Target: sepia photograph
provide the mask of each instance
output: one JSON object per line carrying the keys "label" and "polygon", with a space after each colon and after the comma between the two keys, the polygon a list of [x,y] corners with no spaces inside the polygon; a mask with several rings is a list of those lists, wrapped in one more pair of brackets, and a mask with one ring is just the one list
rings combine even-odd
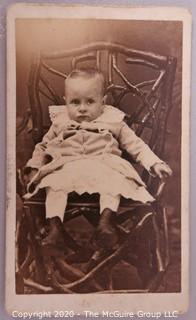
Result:
{"label": "sepia photograph", "polygon": [[[111,8],[102,7],[25,5],[11,6],[8,16],[8,113],[7,121],[8,137],[8,193],[6,271],[7,307],[13,311],[13,304],[22,310],[34,310],[33,301],[38,301],[38,310],[42,306],[48,310],[64,310],[66,304],[59,306],[65,294],[67,305],[72,304],[72,310],[84,311],[84,306],[100,311],[104,299],[108,308],[123,308],[130,312],[130,298],[133,303],[131,311],[136,312],[150,302],[152,311],[176,310],[181,312],[186,310],[188,298],[188,195],[189,109],[190,17],[186,10],[175,8]],[[58,297],[59,301],[55,302],[52,297]],[[146,303],[141,303],[144,296]],[[186,31],[186,43],[184,37]]]}

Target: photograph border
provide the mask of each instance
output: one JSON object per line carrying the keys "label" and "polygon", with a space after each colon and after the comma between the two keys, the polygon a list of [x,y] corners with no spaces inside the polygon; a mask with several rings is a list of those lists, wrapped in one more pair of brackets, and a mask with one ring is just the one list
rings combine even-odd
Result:
{"label": "photograph border", "polygon": [[[189,124],[190,102],[190,64],[191,42],[191,18],[190,14],[186,9],[170,7],[163,7],[162,9],[154,7],[149,8],[115,7],[97,6],[95,11],[95,6],[79,5],[69,5],[53,4],[49,5],[41,4],[17,4],[10,7],[8,14],[7,27],[8,36],[7,47],[7,158],[7,202],[6,235],[6,307],[9,313],[16,309],[23,311],[35,311],[35,304],[37,311],[41,310],[49,311],[61,310],[62,306],[67,310],[73,310],[77,313],[81,313],[85,310],[91,310],[100,313],[103,309],[124,311],[131,307],[131,311],[135,313],[140,309],[148,312],[177,310],[182,313],[188,309],[189,273],[189,215],[186,214],[189,210]],[[77,294],[66,295],[66,304],[64,296],[60,293],[55,301],[52,294],[50,297],[41,295],[15,295],[15,220],[12,213],[16,211],[15,199],[16,165],[15,151],[16,145],[15,138],[16,114],[13,110],[16,105],[16,77],[15,68],[16,64],[15,51],[15,19],[20,18],[69,18],[76,18],[85,19],[92,18],[107,19],[162,20],[183,21],[183,35],[186,34],[183,38],[183,64],[182,87],[182,149],[181,153],[182,165],[182,201],[181,205],[182,211],[182,235],[181,239],[182,247],[182,289],[181,293],[162,293],[142,294],[146,298],[141,300],[141,294],[102,294],[85,295]],[[154,294],[159,296],[154,302]],[[53,299],[53,305],[51,310],[51,299]],[[99,296],[99,303],[97,303],[97,295]],[[67,9],[62,11],[62,7]],[[36,11],[39,6],[39,12]],[[138,306],[138,298],[140,302]]]}

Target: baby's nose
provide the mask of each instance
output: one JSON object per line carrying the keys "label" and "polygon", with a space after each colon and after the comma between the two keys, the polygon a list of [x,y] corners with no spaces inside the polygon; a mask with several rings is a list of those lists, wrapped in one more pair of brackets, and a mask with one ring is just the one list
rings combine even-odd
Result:
{"label": "baby's nose", "polygon": [[79,111],[82,112],[86,112],[87,110],[86,104],[81,104],[79,108]]}

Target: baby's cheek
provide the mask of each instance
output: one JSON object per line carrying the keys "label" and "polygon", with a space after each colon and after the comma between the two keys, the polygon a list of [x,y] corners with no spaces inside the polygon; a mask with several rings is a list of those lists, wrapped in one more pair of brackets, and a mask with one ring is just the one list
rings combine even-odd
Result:
{"label": "baby's cheek", "polygon": [[72,111],[68,112],[68,115],[71,120],[76,120],[76,111]]}

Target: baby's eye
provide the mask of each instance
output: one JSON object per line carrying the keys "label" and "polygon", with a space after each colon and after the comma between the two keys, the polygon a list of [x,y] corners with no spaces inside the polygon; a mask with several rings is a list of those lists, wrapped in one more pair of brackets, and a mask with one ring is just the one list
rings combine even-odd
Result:
{"label": "baby's eye", "polygon": [[72,99],[70,103],[75,105],[79,105],[80,104],[80,100],[78,99],[73,99],[73,101]]}
{"label": "baby's eye", "polygon": [[96,101],[94,99],[90,98],[87,100],[87,104],[92,104]]}

